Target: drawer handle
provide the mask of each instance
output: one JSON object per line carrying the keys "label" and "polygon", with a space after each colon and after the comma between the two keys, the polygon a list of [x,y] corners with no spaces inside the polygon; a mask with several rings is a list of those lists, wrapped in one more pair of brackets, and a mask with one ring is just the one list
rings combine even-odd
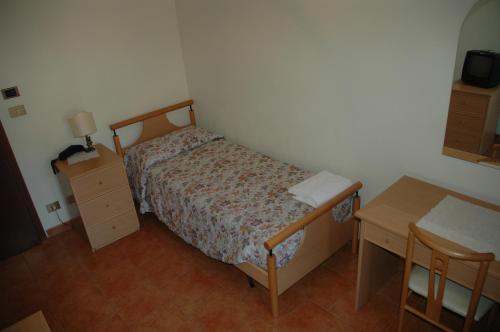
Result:
{"label": "drawer handle", "polygon": [[103,184],[103,181],[99,181],[98,184],[101,185]]}
{"label": "drawer handle", "polygon": [[114,226],[113,224],[112,229],[115,230],[116,228],[115,224]]}
{"label": "drawer handle", "polygon": [[108,204],[106,204],[105,207],[108,208],[111,206]]}

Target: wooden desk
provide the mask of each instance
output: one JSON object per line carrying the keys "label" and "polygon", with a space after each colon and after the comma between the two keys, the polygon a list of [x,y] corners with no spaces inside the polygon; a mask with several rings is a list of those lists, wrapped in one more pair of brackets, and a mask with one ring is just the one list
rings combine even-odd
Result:
{"label": "wooden desk", "polygon": [[[404,176],[363,208],[357,211],[356,215],[361,221],[360,241],[355,309],[360,308],[368,301],[370,297],[380,289],[396,271],[401,260],[405,256],[409,222],[416,222],[435,206],[448,194],[478,205],[495,210],[500,212],[500,207],[405,176]],[[449,268],[449,278],[472,289],[476,274],[476,266],[472,263],[467,263],[451,260]],[[482,294],[500,303],[500,256],[490,266],[488,275]],[[415,260],[418,264],[428,267],[430,250],[417,243],[415,250]],[[459,245],[441,238],[441,241],[458,248],[465,249]]]}
{"label": "wooden desk", "polygon": [[51,332],[51,331],[46,321],[42,311],[37,311],[37,312],[27,317],[5,329],[1,332]]}

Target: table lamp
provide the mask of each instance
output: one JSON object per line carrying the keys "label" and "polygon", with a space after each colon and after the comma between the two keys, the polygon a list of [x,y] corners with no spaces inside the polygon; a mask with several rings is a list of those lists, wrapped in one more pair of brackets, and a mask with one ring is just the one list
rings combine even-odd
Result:
{"label": "table lamp", "polygon": [[91,112],[82,111],[73,116],[69,121],[71,126],[74,137],[85,137],[87,146],[86,151],[89,152],[95,150],[90,135],[97,131],[93,115]]}

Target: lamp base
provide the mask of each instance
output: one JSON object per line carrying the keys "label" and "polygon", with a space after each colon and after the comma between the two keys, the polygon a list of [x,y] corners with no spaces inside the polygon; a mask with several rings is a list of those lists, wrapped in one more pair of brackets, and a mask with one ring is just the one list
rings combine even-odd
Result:
{"label": "lamp base", "polygon": [[85,150],[87,152],[91,152],[95,150],[95,146],[94,148],[93,143],[90,136],[88,135],[85,136],[86,142],[86,144],[87,146]]}

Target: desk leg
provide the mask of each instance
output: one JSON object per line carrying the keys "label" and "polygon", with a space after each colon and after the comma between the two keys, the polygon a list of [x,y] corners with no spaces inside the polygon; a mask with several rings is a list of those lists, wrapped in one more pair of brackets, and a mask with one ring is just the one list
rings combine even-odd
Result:
{"label": "desk leg", "polygon": [[361,221],[360,245],[359,250],[358,263],[357,280],[355,309],[359,310],[363,305],[369,301],[370,297],[374,294],[397,272],[399,261],[399,257],[372,243],[365,239],[365,222]]}

